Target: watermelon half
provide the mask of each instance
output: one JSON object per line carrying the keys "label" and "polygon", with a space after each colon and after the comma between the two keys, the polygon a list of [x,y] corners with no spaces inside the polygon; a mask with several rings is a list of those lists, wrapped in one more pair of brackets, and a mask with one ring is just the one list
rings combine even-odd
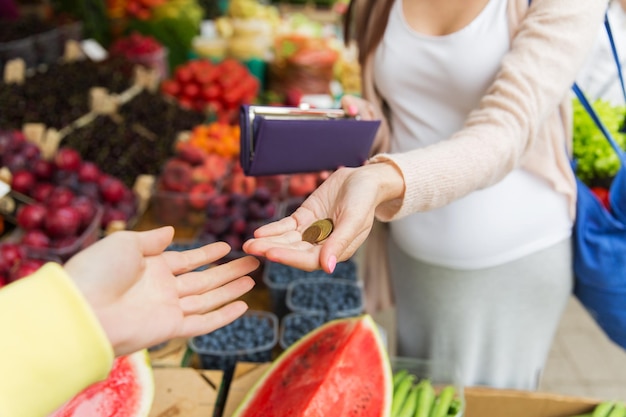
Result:
{"label": "watermelon half", "polygon": [[317,417],[364,416],[389,417],[391,408],[392,396],[391,368],[389,359],[375,323],[369,315],[338,319],[327,323],[309,333],[286,350],[276,359],[247,395],[232,417],[277,417],[288,416]]}
{"label": "watermelon half", "polygon": [[154,396],[154,378],[147,350],[141,350],[132,354],[116,358],[111,371],[106,380],[91,385],[48,417],[145,417],[149,414]]}

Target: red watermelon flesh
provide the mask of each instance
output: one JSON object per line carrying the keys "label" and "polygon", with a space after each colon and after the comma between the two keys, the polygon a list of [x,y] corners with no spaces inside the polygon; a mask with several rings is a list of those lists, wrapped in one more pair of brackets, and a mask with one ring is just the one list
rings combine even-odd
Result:
{"label": "red watermelon flesh", "polygon": [[49,417],[144,417],[148,415],[152,404],[154,393],[154,380],[147,350],[143,350],[132,354],[116,358],[111,371],[106,380],[91,385],[63,406]]}
{"label": "red watermelon flesh", "polygon": [[392,397],[391,371],[388,357],[379,335],[377,326],[368,314],[359,317],[342,319],[329,322],[305,336],[280,355],[256,384],[232,417],[277,417],[288,416],[292,417],[389,416]]}

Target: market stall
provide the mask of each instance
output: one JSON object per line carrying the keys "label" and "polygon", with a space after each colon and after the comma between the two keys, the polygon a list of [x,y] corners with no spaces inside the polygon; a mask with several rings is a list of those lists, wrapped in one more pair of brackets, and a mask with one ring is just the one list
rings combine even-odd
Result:
{"label": "market stall", "polygon": [[[246,105],[335,107],[344,94],[360,95],[361,87],[356,47],[343,45],[340,25],[346,1],[259,2],[255,0],[210,1],[182,0],[92,0],[84,2],[44,2],[26,19],[0,26],[0,181],[0,287],[11,285],[48,262],[62,263],[107,234],[122,230],[146,230],[172,224],[177,234],[169,250],[183,250],[225,240],[233,249],[224,261],[243,256],[242,244],[262,225],[290,214],[328,177],[330,170],[262,176],[246,176],[240,163],[240,108]],[[118,360],[108,381],[89,389],[108,393],[109,400],[139,407],[132,416],[251,416],[241,404],[270,400],[249,393],[276,386],[273,399],[296,394],[277,387],[291,384],[300,388],[295,404],[303,415],[315,401],[333,411],[333,390],[339,392],[353,412],[337,415],[512,417],[571,417],[590,414],[599,406],[622,410],[624,402],[562,396],[546,393],[462,387],[453,374],[433,376],[426,362],[393,356],[386,332],[365,313],[363,287],[356,259],[338,263],[333,273],[310,272],[263,260],[253,275],[257,287],[243,298],[251,308],[244,316],[220,330],[188,339],[176,339]],[[608,188],[619,167],[619,161],[576,101],[574,156],[580,155],[576,170],[605,206],[609,208]],[[626,135],[618,133],[625,108],[599,100],[595,104],[624,148]],[[127,389],[113,389],[122,371],[132,375]],[[318,382],[315,390],[297,377],[285,383],[287,373]],[[323,375],[302,372],[304,358]],[[297,353],[316,334],[315,350]],[[342,363],[358,362],[338,372],[337,357],[345,354]],[[84,395],[75,401],[107,401],[105,397]],[[278,406],[264,415],[294,415]],[[354,346],[353,333],[368,340],[361,346]],[[324,341],[333,345],[324,352]],[[341,325],[337,333],[325,333]]]}

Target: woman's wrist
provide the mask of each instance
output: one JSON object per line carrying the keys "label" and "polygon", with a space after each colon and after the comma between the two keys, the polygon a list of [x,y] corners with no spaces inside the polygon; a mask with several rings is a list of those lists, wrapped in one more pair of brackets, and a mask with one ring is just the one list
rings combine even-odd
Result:
{"label": "woman's wrist", "polygon": [[403,198],[405,189],[404,178],[401,172],[394,162],[387,160],[380,160],[382,161],[370,162],[362,167],[363,171],[377,187],[378,205],[390,201]]}

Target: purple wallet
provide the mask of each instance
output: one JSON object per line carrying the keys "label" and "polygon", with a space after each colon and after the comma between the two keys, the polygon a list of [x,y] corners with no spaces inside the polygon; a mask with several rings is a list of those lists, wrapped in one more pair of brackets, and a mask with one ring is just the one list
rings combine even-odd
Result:
{"label": "purple wallet", "polygon": [[260,176],[312,172],[337,169],[342,166],[353,167],[362,165],[366,160],[381,121],[364,121],[349,117],[340,109],[304,109],[296,107],[279,107],[243,105],[240,111],[241,150],[240,162],[245,174],[249,176]]}

